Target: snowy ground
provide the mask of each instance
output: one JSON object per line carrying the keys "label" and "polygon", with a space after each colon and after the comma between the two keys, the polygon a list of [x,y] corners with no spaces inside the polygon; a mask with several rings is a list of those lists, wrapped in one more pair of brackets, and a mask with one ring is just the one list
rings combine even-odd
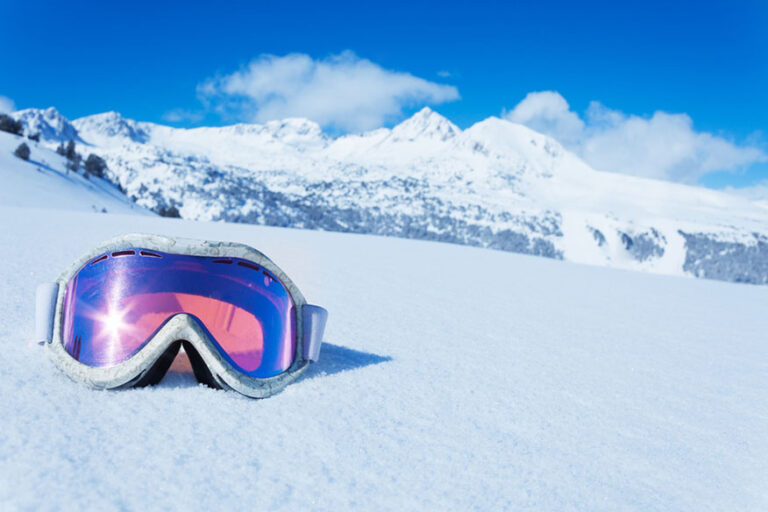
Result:
{"label": "snowy ground", "polygon": [[[768,510],[768,288],[621,271],[459,246],[376,237],[127,216],[0,206],[0,278],[4,292],[0,297],[0,509],[127,509],[164,508],[268,510],[443,510]],[[66,379],[48,360],[43,348],[31,343],[34,285],[55,278],[67,264],[101,240],[130,230],[246,242],[270,255],[296,282],[310,301],[327,306],[331,314],[321,359],[304,378],[273,398],[259,401],[198,386],[182,360],[157,388],[111,392],[90,391]]]}

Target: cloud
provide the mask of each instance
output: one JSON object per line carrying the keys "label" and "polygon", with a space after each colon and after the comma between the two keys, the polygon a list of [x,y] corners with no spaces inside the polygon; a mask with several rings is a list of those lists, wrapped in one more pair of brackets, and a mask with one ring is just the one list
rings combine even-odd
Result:
{"label": "cloud", "polygon": [[767,180],[745,187],[733,187],[729,186],[722,189],[726,192],[740,196],[753,201],[762,202],[768,209],[768,180]]}
{"label": "cloud", "polygon": [[184,109],[173,109],[173,110],[166,112],[162,115],[162,119],[167,122],[176,123],[186,122],[195,123],[201,121],[204,117],[204,113],[197,111],[192,111]]}
{"label": "cloud", "polygon": [[529,93],[512,111],[503,114],[506,118],[514,122],[526,125],[535,130],[550,135],[565,145],[571,145],[579,142],[585,127],[584,123],[576,113],[570,111],[568,103],[559,93],[551,91]]}
{"label": "cloud", "polygon": [[452,76],[452,75],[449,71],[443,70],[437,72],[437,75],[442,78],[448,78]]}
{"label": "cloud", "polygon": [[0,95],[0,113],[10,113],[16,110],[15,103],[9,98],[5,96]]}
{"label": "cloud", "polygon": [[206,80],[198,86],[198,96],[206,106],[223,116],[253,122],[261,122],[289,117],[306,117],[322,125],[344,131],[360,131],[379,127],[389,121],[401,116],[404,108],[456,100],[460,96],[456,87],[431,82],[404,72],[388,70],[368,60],[357,57],[353,52],[345,51],[338,55],[316,60],[305,54],[292,54],[284,56],[260,55],[240,71]]}
{"label": "cloud", "polygon": [[503,113],[504,117],[551,136],[576,153],[596,169],[658,179],[694,184],[704,175],[716,171],[738,172],[753,164],[768,161],[768,154],[760,147],[737,144],[725,138],[705,132],[696,132],[688,114],[674,114],[658,111],[649,117],[630,115],[608,108],[597,102],[592,102],[583,117],[572,111],[566,100],[556,91],[531,92],[511,111]]}

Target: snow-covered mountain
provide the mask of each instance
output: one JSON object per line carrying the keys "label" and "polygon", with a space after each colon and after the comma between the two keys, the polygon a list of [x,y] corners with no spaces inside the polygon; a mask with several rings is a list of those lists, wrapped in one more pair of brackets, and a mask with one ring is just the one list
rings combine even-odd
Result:
{"label": "snow-covered mountain", "polygon": [[427,107],[394,128],[338,137],[327,136],[316,123],[300,118],[257,124],[181,129],[126,119],[114,111],[67,122],[54,109],[21,111],[14,114],[31,131],[41,132],[43,144],[56,145],[63,139],[74,138],[83,154],[93,152],[105,158],[109,166],[107,176],[138,204],[158,212],[178,214],[189,219],[230,221],[438,240],[629,269],[763,284],[768,283],[768,207],[755,202],[715,191],[594,170],[551,138],[506,120],[490,118],[463,130]]}
{"label": "snow-covered mountain", "polygon": [[65,142],[71,139],[76,141],[80,141],[76,130],[69,121],[63,116],[53,107],[50,107],[46,109],[26,109],[14,113],[13,117],[22,122],[28,135],[40,134],[42,140],[50,142]]}

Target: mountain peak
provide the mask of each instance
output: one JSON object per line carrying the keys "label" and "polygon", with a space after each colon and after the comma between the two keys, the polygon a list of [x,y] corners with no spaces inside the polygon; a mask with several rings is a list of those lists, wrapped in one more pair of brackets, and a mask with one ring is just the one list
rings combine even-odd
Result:
{"label": "mountain peak", "polygon": [[263,125],[274,138],[303,151],[307,148],[312,147],[316,148],[325,146],[328,142],[328,136],[324,134],[318,123],[305,118],[286,118],[281,120],[269,121]]}
{"label": "mountain peak", "polygon": [[466,143],[474,148],[479,143],[485,150],[490,149],[498,153],[524,155],[524,158],[530,162],[536,162],[543,163],[567,154],[577,158],[552,137],[538,132],[524,125],[494,116],[492,116],[476,123],[464,131],[466,138]]}
{"label": "mountain peak", "polygon": [[454,137],[461,132],[459,128],[444,117],[428,107],[424,107],[408,119],[399,124],[393,128],[392,134],[396,139],[403,140],[414,140],[418,138],[425,138],[444,141]]}
{"label": "mountain peak", "polygon": [[302,117],[292,117],[279,120],[275,120],[266,122],[265,125],[269,130],[277,135],[278,134],[287,132],[292,133],[305,134],[310,133],[321,134],[322,130],[318,123]]}
{"label": "mountain peak", "polygon": [[30,108],[18,111],[13,113],[12,116],[23,124],[26,134],[32,134],[39,133],[43,141],[62,142],[72,139],[76,140],[79,139],[77,129],[54,107],[49,107],[45,109]]}
{"label": "mountain peak", "polygon": [[119,112],[111,111],[101,113],[76,119],[73,123],[80,133],[87,134],[89,138],[94,136],[99,137],[121,137],[139,143],[143,143],[147,141],[149,137],[147,132],[140,124],[133,120],[124,118]]}
{"label": "mountain peak", "polygon": [[414,114],[412,117],[429,117],[433,115],[435,115],[439,117],[442,117],[428,106],[424,106],[424,107]]}
{"label": "mountain peak", "polygon": [[51,118],[63,118],[63,117],[60,113],[55,107],[51,106],[46,109],[42,110],[44,117]]}

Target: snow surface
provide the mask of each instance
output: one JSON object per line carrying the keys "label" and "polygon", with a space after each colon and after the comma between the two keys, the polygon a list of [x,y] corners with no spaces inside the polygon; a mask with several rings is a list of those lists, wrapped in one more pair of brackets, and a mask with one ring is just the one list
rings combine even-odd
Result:
{"label": "snow surface", "polygon": [[[462,246],[379,237],[134,216],[0,206],[0,259],[3,263],[0,308],[0,508],[112,510],[162,508],[268,510],[768,510],[768,328],[768,288],[629,272]],[[259,401],[197,385],[187,363],[179,359],[162,383],[154,388],[109,392],[87,390],[58,373],[40,346],[31,343],[34,286],[57,276],[71,261],[105,238],[132,231],[246,242],[266,252],[293,278],[309,300],[328,307],[330,317],[321,359],[304,378],[272,398]]]}

